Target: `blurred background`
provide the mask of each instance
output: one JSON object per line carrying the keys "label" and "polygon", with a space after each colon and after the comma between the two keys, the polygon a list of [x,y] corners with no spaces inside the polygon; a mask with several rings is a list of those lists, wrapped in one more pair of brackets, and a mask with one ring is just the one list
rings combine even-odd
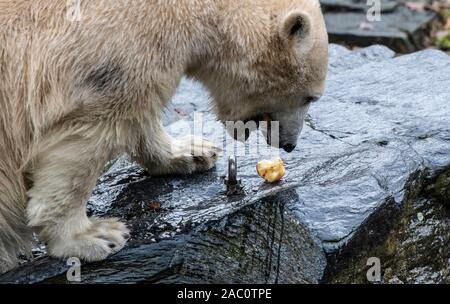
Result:
{"label": "blurred background", "polygon": [[[324,11],[331,42],[338,43],[351,48],[365,47],[374,44],[381,44],[389,47],[398,53],[409,53],[426,48],[437,48],[445,51],[450,54],[450,0],[331,0],[320,0]],[[373,10],[378,5],[381,13],[378,21],[370,21],[367,16],[374,18]]]}

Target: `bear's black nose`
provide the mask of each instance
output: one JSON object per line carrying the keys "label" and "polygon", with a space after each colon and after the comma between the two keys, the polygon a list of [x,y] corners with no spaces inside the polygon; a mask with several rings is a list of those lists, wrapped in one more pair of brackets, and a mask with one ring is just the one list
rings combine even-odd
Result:
{"label": "bear's black nose", "polygon": [[286,152],[291,153],[296,147],[296,145],[291,144],[287,144],[283,146],[283,148]]}

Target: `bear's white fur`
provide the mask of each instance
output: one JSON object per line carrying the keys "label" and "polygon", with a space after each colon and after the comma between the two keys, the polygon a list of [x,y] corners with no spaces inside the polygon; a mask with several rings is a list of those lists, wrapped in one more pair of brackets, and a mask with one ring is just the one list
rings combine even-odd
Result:
{"label": "bear's white fur", "polygon": [[[125,151],[153,174],[188,173],[211,169],[220,151],[203,139],[176,140],[166,134],[160,123],[160,114],[172,96],[183,75],[194,78],[204,83],[211,92],[214,108],[221,121],[245,120],[263,113],[270,113],[282,125],[281,140],[294,144],[302,125],[309,103],[323,93],[327,64],[327,35],[318,0],[85,0],[81,1],[80,20],[70,20],[66,1],[42,0],[0,0],[0,273],[16,265],[18,254],[28,254],[33,230],[48,244],[49,254],[59,257],[79,257],[89,261],[100,260],[123,247],[128,236],[127,227],[114,219],[87,218],[85,204],[105,163]],[[193,158],[192,147],[201,156]]]}

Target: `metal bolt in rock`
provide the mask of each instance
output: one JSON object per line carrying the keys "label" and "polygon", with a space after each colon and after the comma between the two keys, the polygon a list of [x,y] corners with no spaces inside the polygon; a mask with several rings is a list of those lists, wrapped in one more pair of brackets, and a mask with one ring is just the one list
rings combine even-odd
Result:
{"label": "metal bolt in rock", "polygon": [[234,156],[230,156],[228,166],[228,176],[225,180],[225,185],[227,186],[227,190],[226,192],[228,196],[236,195],[244,193],[243,192],[243,190],[241,186],[241,182],[237,177],[237,158]]}

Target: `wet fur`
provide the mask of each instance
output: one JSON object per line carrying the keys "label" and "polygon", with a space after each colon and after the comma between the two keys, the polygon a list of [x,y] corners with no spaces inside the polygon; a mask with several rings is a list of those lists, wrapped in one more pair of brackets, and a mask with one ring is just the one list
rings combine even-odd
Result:
{"label": "wet fur", "polygon": [[[322,15],[317,0],[198,0],[135,1],[81,0],[82,21],[72,23],[66,19],[66,1],[42,0],[0,0],[0,273],[16,266],[18,254],[29,254],[32,230],[47,244],[50,254],[60,257],[77,256],[89,261],[100,260],[124,246],[129,230],[115,219],[90,219],[86,216],[85,205],[105,162],[126,151],[153,174],[188,173],[210,169],[217,158],[218,150],[206,141],[191,138],[176,140],[168,136],[161,127],[160,114],[172,96],[183,75],[200,80],[210,89],[216,112],[221,120],[235,120],[253,116],[265,109],[288,111],[306,106],[299,101],[304,95],[322,93],[326,68],[327,42]],[[310,17],[312,30],[309,41],[314,52],[302,51],[293,37],[285,37],[281,25],[291,11],[300,11]],[[192,150],[204,156],[192,158]]]}

